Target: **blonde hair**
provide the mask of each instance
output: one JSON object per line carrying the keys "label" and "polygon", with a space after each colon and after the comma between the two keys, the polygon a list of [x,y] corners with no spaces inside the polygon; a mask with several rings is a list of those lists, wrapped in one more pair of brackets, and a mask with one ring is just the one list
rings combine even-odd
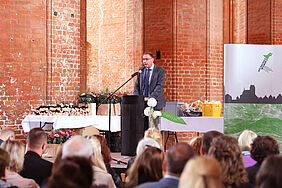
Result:
{"label": "blonde hair", "polygon": [[18,141],[12,140],[8,140],[4,142],[3,142],[1,146],[1,148],[5,149],[8,152],[10,156],[10,162],[9,166],[10,170],[11,170],[18,173],[19,172],[22,170],[23,166],[25,150],[24,144]]}
{"label": "blonde hair", "polygon": [[250,151],[251,145],[253,142],[253,141],[257,136],[258,135],[254,132],[250,130],[244,130],[240,135],[238,139],[238,143],[241,150],[242,151]]}
{"label": "blonde hair", "polygon": [[107,170],[105,164],[103,160],[103,157],[101,151],[101,145],[99,140],[94,136],[86,136],[85,138],[89,140],[93,149],[93,157],[92,159],[93,165],[101,169],[106,172],[107,172]]}
{"label": "blonde hair", "polygon": [[144,137],[149,138],[151,138],[155,140],[160,146],[162,149],[162,136],[160,132],[160,131],[155,128],[150,128],[146,130],[144,134]]}
{"label": "blonde hair", "polygon": [[189,144],[195,151],[197,155],[201,155],[202,138],[203,137],[196,137],[192,138],[190,142],[189,143]]}
{"label": "blonde hair", "polygon": [[188,161],[181,175],[178,188],[206,188],[206,184],[210,188],[220,188],[222,187],[221,178],[221,169],[219,164],[217,160],[212,157],[208,156],[198,156]]}
{"label": "blonde hair", "polygon": [[0,138],[5,141],[6,140],[10,139],[13,140],[14,140],[15,134],[14,129],[10,128],[11,127],[7,127],[3,128],[0,132]]}

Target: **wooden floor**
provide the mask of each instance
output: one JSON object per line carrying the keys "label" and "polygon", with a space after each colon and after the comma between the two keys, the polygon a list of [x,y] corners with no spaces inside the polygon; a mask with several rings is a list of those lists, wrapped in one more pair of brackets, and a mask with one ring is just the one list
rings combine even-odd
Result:
{"label": "wooden floor", "polygon": [[111,153],[111,156],[113,160],[112,159],[111,166],[113,168],[125,168],[125,169],[127,168],[127,164],[128,160],[132,158],[132,156],[122,156],[120,152],[115,152]]}

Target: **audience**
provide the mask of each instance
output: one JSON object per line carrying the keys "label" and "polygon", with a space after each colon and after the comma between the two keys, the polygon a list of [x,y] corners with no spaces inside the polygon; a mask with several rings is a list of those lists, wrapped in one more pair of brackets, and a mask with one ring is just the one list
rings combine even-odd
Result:
{"label": "audience", "polygon": [[133,164],[129,170],[128,175],[126,179],[126,187],[134,187],[143,183],[148,182],[156,181],[160,180],[163,176],[162,171],[162,163],[164,158],[164,154],[163,153],[159,148],[149,146],[143,150],[136,158]]}
{"label": "audience", "polygon": [[201,155],[201,150],[202,138],[200,137],[195,137],[191,139],[190,143],[189,143],[196,153],[196,155]]}
{"label": "audience", "polygon": [[121,183],[122,183],[120,176],[116,173],[114,169],[111,168],[111,164],[110,164],[112,160],[109,147],[108,148],[107,141],[104,136],[100,135],[94,135],[100,142],[101,147],[101,151],[103,158],[103,160],[105,164],[107,171],[107,172],[111,174],[114,182],[117,187],[121,187]]}
{"label": "audience", "polygon": [[199,156],[197,157],[192,159],[188,161],[181,175],[178,188],[222,188],[223,186],[221,180],[221,169],[219,164],[217,160],[212,157],[208,156]]}
{"label": "audience", "polygon": [[178,186],[179,178],[182,172],[184,167],[188,160],[189,160],[196,155],[193,149],[190,145],[183,143],[178,143],[170,148],[167,152],[162,166],[165,174],[165,177],[160,180],[156,182],[151,182],[142,184],[136,187],[139,188],[149,188],[153,187],[164,188],[177,188]]}
{"label": "audience", "polygon": [[4,142],[3,142],[1,146],[4,149],[9,152],[10,157],[10,161],[9,166],[7,170],[6,178],[7,182],[8,182],[19,187],[20,188],[35,188],[39,187],[36,182],[32,179],[23,178],[23,177],[18,174],[22,169],[23,167],[24,158],[25,152],[25,148],[23,144],[21,142],[13,140],[8,140]]}
{"label": "audience", "polygon": [[249,183],[250,184],[249,187],[255,187],[255,178],[258,171],[262,163],[265,158],[271,155],[275,155],[280,153],[279,150],[279,146],[277,142],[273,137],[269,136],[257,136],[253,141],[253,142],[251,145],[251,156],[257,163],[254,165],[246,169],[248,173]]}
{"label": "audience", "polygon": [[257,136],[257,134],[252,131],[248,130],[244,130],[240,135],[238,139],[238,143],[242,153],[244,161],[245,168],[252,166],[256,163],[256,161],[252,159],[250,155],[250,151],[251,145],[253,141]]}
{"label": "audience", "polygon": [[259,188],[280,188],[282,184],[282,169],[281,171],[282,163],[282,156],[280,155],[271,155],[264,160],[256,176],[256,187]]}
{"label": "audience", "polygon": [[10,183],[6,182],[5,177],[6,179],[6,172],[9,165],[10,159],[8,152],[2,148],[0,148],[0,187],[3,188],[17,188],[17,186],[14,186]]}
{"label": "audience", "polygon": [[217,131],[209,131],[205,133],[204,133],[202,137],[201,153],[201,155],[204,155],[208,154],[209,149],[212,142],[214,138],[219,137],[217,136],[222,136],[223,134]]}
{"label": "audience", "polygon": [[109,188],[114,188],[116,187],[113,181],[113,180],[112,176],[108,173],[102,157],[100,141],[95,137],[93,136],[87,136],[86,138],[89,140],[92,146],[93,151],[92,164],[93,171],[95,175],[93,181],[95,185],[107,185],[108,187]]}
{"label": "audience", "polygon": [[15,134],[13,129],[8,127],[3,128],[0,132],[0,146],[4,141],[9,140],[14,140],[15,138]]}
{"label": "audience", "polygon": [[52,167],[52,163],[48,161],[41,158],[41,157],[44,152],[46,148],[47,142],[47,136],[45,132],[40,128],[34,128],[29,132],[27,140],[27,151],[24,158],[24,163],[22,171],[20,173],[21,176],[25,178],[30,178],[35,180],[37,184],[41,186],[43,182],[43,181],[47,181],[48,178],[51,174]]}
{"label": "audience", "polygon": [[247,173],[244,167],[243,159],[238,143],[236,139],[228,136],[219,136],[215,138],[214,138],[210,146],[208,154],[209,155],[215,158],[219,163],[221,167],[223,179],[222,180],[224,187],[227,188],[245,187],[246,183],[248,182]]}
{"label": "audience", "polygon": [[54,171],[48,182],[44,187],[45,188],[60,188],[64,187],[71,188],[90,188],[92,187],[93,173],[90,161],[87,158],[83,157],[66,157],[66,158],[62,160],[54,170]]}

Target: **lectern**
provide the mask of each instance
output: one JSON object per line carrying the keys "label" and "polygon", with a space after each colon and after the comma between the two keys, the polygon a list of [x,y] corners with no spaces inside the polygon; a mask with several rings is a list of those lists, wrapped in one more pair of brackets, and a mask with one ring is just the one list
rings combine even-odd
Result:
{"label": "lectern", "polygon": [[144,98],[143,96],[133,95],[128,95],[126,96],[122,96],[121,111],[121,120],[122,142],[121,155],[132,156],[136,155],[136,148],[139,140],[143,138],[144,132],[145,131],[144,124]]}

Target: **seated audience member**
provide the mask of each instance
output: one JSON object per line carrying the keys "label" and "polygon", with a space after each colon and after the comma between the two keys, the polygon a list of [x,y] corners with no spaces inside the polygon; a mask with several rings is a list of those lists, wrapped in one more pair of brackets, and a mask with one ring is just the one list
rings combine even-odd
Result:
{"label": "seated audience member", "polygon": [[120,176],[116,173],[114,169],[111,168],[111,164],[112,158],[110,152],[110,150],[107,144],[107,141],[104,136],[100,135],[94,135],[100,142],[101,147],[101,151],[103,159],[104,162],[107,170],[107,172],[111,174],[115,184],[117,187],[121,187],[121,183],[122,183]]}
{"label": "seated audience member", "polygon": [[149,188],[153,187],[160,188],[177,188],[178,186],[179,178],[183,170],[185,165],[191,158],[195,156],[195,153],[193,149],[190,145],[183,143],[178,143],[170,148],[167,152],[164,159],[162,167],[163,167],[163,171],[165,174],[164,178],[163,178],[156,182],[152,182],[144,183],[136,187],[139,188]]}
{"label": "seated audience member", "polygon": [[282,182],[282,169],[281,171],[282,163],[282,156],[280,155],[271,155],[264,160],[256,176],[256,187],[259,188],[281,188]]}
{"label": "seated audience member", "polygon": [[195,137],[191,139],[190,143],[189,143],[192,148],[193,148],[196,153],[196,155],[201,155],[201,150],[202,138],[200,137]]}
{"label": "seated audience member", "polygon": [[149,146],[143,150],[137,157],[129,170],[128,175],[126,179],[126,187],[134,187],[143,183],[148,182],[156,181],[160,180],[163,176],[162,171],[162,164],[164,156],[163,152],[158,148]]}
{"label": "seated audience member", "polygon": [[252,166],[256,163],[256,161],[252,159],[250,155],[250,151],[251,145],[253,141],[257,136],[257,134],[252,131],[248,130],[244,130],[240,135],[238,139],[238,143],[242,153],[244,161],[245,168]]}
{"label": "seated audience member", "polygon": [[236,139],[228,136],[220,136],[215,138],[214,138],[210,146],[209,150],[208,155],[214,157],[219,163],[221,167],[223,180],[222,178],[222,182],[225,188],[231,187],[233,188],[240,187],[245,187],[246,183],[248,182],[247,173],[244,167],[243,159],[238,143]]}
{"label": "seated audience member", "polygon": [[14,140],[15,138],[15,134],[13,129],[8,127],[4,128],[0,131],[0,146],[4,141],[9,140]]}
{"label": "seated audience member", "polygon": [[222,136],[223,134],[217,131],[209,131],[205,133],[204,133],[202,137],[201,153],[203,155],[204,155],[208,154],[209,149],[212,141],[213,139],[219,136]]}
{"label": "seated audience member", "polygon": [[2,148],[0,148],[0,187],[3,188],[17,188],[17,186],[14,186],[10,183],[6,182],[6,171],[9,165],[10,159],[8,152]]}
{"label": "seated audience member", "polygon": [[258,171],[262,163],[265,158],[271,155],[275,155],[280,153],[279,150],[279,146],[277,142],[273,137],[269,136],[257,136],[253,141],[253,142],[251,145],[251,156],[257,163],[254,165],[246,169],[248,173],[249,183],[250,184],[249,187],[255,187],[255,178]]}
{"label": "seated audience member", "polygon": [[52,167],[52,163],[46,160],[42,159],[42,155],[44,152],[46,148],[47,142],[47,136],[45,132],[40,128],[35,128],[31,130],[30,129],[27,140],[27,151],[24,158],[24,163],[23,168],[20,174],[22,177],[27,178],[34,179],[38,185],[42,185],[43,181],[46,181],[51,174]]}
{"label": "seated audience member", "polygon": [[107,185],[108,187],[109,188],[114,188],[116,187],[113,181],[113,180],[112,176],[108,173],[102,157],[100,141],[95,137],[93,136],[87,136],[86,138],[89,140],[92,146],[93,152],[92,162],[93,166],[92,166],[94,174],[95,174],[93,181],[95,185]]}
{"label": "seated audience member", "polygon": [[192,159],[188,161],[181,175],[178,188],[222,188],[221,175],[221,169],[219,164],[217,160],[212,157],[208,156],[199,156],[197,157]]}
{"label": "seated audience member", "polygon": [[82,157],[68,157],[64,159],[63,159],[54,170],[52,175],[49,179],[48,183],[43,187],[46,188],[61,188],[65,187],[70,188],[92,188],[93,173],[92,169],[91,164],[88,158]]}
{"label": "seated audience member", "polygon": [[22,169],[23,167],[24,158],[25,152],[25,148],[23,144],[21,142],[13,140],[8,140],[4,142],[3,142],[1,146],[1,148],[5,149],[9,153],[10,157],[10,161],[9,166],[7,170],[6,178],[7,182],[8,182],[19,187],[20,188],[35,188],[39,187],[36,182],[32,179],[24,178],[18,174]]}
{"label": "seated audience member", "polygon": [[162,148],[163,150],[162,143],[162,137],[161,133],[158,129],[154,128],[150,128],[146,130],[144,134],[144,138],[150,138],[154,139],[159,145],[161,150]]}
{"label": "seated audience member", "polygon": [[[150,138],[144,138],[142,139],[138,142],[138,144],[136,150],[136,156],[137,156],[146,148],[148,147],[146,146],[150,146],[155,147],[160,149],[160,146],[154,139]],[[127,170],[132,166],[132,165],[135,159],[136,158],[132,158],[128,161]]]}

